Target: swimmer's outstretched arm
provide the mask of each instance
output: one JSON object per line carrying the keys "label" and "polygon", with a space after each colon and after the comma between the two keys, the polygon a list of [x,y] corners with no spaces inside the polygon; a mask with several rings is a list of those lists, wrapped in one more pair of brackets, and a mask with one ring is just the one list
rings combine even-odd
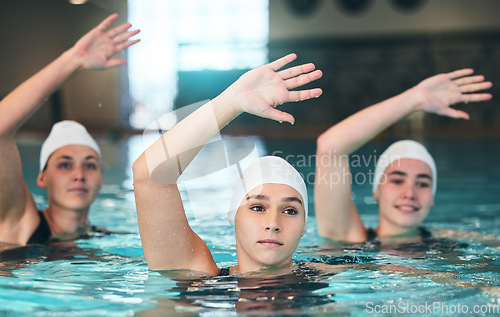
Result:
{"label": "swimmer's outstretched arm", "polygon": [[139,41],[128,39],[140,31],[126,31],[132,26],[128,23],[106,30],[119,17],[116,13],[103,20],[100,24],[85,35],[71,48],[57,58],[44,68],[16,88],[0,102],[0,241],[21,244],[25,244],[39,221],[36,211],[36,206],[24,182],[20,158],[14,137],[17,131],[28,118],[38,109],[45,99],[76,73],[86,69],[104,69],[125,64],[124,60],[112,57],[118,53]]}
{"label": "swimmer's outstretched arm", "polygon": [[351,179],[348,156],[372,139],[382,131],[406,117],[416,112],[423,111],[451,117],[469,119],[468,113],[450,107],[461,102],[478,102],[491,99],[491,95],[487,93],[476,93],[492,86],[491,82],[487,82],[482,75],[473,75],[473,69],[462,69],[450,73],[436,75],[423,81],[416,86],[396,96],[362,110],[335,125],[319,136],[317,140],[317,157],[315,189],[315,209],[319,233],[324,237],[335,240],[355,242],[362,242],[366,240],[366,230],[352,200],[351,185]]}
{"label": "swimmer's outstretched arm", "polygon": [[306,64],[279,71],[282,67],[296,59],[296,54],[290,54],[273,62],[254,69],[246,73],[216,98],[199,108],[167,132],[140,156],[133,165],[135,193],[141,239],[146,260],[150,269],[157,270],[187,269],[211,275],[218,275],[218,269],[207,246],[189,226],[176,182],[179,176],[206,142],[241,113],[246,112],[277,121],[295,122],[293,116],[274,108],[284,103],[292,101],[299,101],[317,97],[323,92],[319,89],[296,91],[290,91],[319,78],[323,75],[313,64]]}

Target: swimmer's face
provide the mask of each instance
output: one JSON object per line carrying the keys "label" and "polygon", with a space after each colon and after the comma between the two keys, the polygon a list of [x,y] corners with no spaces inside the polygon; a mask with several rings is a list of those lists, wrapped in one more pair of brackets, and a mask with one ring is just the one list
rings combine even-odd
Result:
{"label": "swimmer's face", "polygon": [[87,146],[79,145],[67,145],[53,152],[49,158],[45,170],[39,174],[37,182],[41,188],[47,189],[49,205],[68,210],[87,210],[91,203],[95,200],[102,185],[102,174],[99,156],[96,151]]}
{"label": "swimmer's face", "polygon": [[305,227],[305,211],[302,196],[294,189],[288,185],[276,184],[264,184],[250,191],[246,196],[239,207],[235,217],[235,224],[237,247],[238,264],[241,273],[258,270],[265,267],[284,265],[291,262],[291,257],[304,233]]}
{"label": "swimmer's face", "polygon": [[433,203],[432,176],[431,168],[427,164],[422,161],[413,159],[402,159],[394,162],[387,168],[380,184],[374,194],[375,199],[378,201],[380,218],[379,223],[379,229],[384,231],[381,235],[401,234],[408,230],[420,226],[427,215]]}

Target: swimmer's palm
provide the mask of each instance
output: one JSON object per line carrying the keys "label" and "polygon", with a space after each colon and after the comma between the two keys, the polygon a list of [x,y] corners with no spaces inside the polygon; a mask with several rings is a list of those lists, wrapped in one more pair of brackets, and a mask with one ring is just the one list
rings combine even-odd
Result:
{"label": "swimmer's palm", "polygon": [[463,101],[462,94],[459,86],[446,74],[439,74],[422,81],[417,87],[423,99],[422,109],[427,112],[434,113],[440,115],[456,118],[468,118],[468,114],[462,111],[451,108],[450,106]]}
{"label": "swimmer's palm", "polygon": [[116,66],[127,63],[123,60],[119,59],[112,59],[110,58],[118,52],[111,38],[106,33],[96,27],[79,40],[74,47],[82,58],[83,68],[88,69],[105,69]]}
{"label": "swimmer's palm", "polygon": [[88,69],[105,69],[119,64],[115,64],[111,65],[109,62],[108,57],[114,55],[115,53],[112,48],[113,44],[109,45],[101,36],[93,37],[88,35],[94,35],[89,33],[86,37],[82,38],[75,46],[75,48],[78,48],[81,56],[83,60],[83,68]]}
{"label": "swimmer's palm", "polygon": [[291,101],[290,94],[286,86],[286,82],[275,72],[267,65],[264,65],[246,73],[235,83],[240,90],[242,98],[242,110],[251,114],[278,121],[294,122],[293,116],[285,112],[276,109],[274,108],[286,102]]}
{"label": "swimmer's palm", "polygon": [[241,110],[262,117],[278,121],[286,121],[293,124],[294,120],[293,116],[285,112],[277,110],[276,107],[284,103],[292,101],[300,101],[321,96],[322,90],[318,88],[305,90],[295,91],[289,90],[302,86],[319,78],[322,76],[322,71],[315,70],[314,64],[307,64],[290,68],[278,72],[276,71],[296,58],[295,54],[290,54],[275,61],[252,70],[246,73],[231,87],[237,91],[237,96],[241,96]]}
{"label": "swimmer's palm", "polygon": [[129,32],[126,30],[132,25],[128,24],[123,24],[106,31],[107,28],[119,17],[116,13],[107,18],[81,38],[73,47],[77,55],[81,57],[82,67],[86,69],[105,69],[126,64],[125,60],[117,58],[111,58],[112,56],[138,42],[140,40],[129,40],[130,37],[138,33],[138,30]]}

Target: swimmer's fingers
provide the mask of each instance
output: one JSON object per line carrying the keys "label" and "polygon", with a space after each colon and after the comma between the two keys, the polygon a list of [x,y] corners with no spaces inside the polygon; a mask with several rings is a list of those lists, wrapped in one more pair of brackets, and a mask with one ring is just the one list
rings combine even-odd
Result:
{"label": "swimmer's fingers", "polygon": [[492,97],[492,95],[488,93],[479,93],[475,94],[462,94],[462,102],[466,103],[471,102],[478,102],[490,100]]}
{"label": "swimmer's fingers", "polygon": [[481,82],[479,83],[474,83],[460,86],[460,89],[462,93],[469,93],[484,90],[488,89],[492,87],[492,83],[490,82]]}
{"label": "swimmer's fingers", "polygon": [[113,38],[123,33],[129,29],[132,25],[133,24],[128,23],[124,23],[124,24],[117,26],[113,28],[106,32],[107,35],[111,38]]}
{"label": "swimmer's fingers", "polygon": [[315,65],[312,63],[307,63],[309,64],[305,64],[289,68],[278,72],[278,73],[282,79],[286,80],[292,78],[293,78],[299,75],[311,72],[315,69]]}
{"label": "swimmer's fingers", "polygon": [[290,78],[285,81],[287,89],[293,89],[302,86],[318,79],[322,77],[323,73],[319,70],[317,70],[310,72],[301,74],[301,75]]}
{"label": "swimmer's fingers", "polygon": [[276,71],[297,58],[297,55],[293,53],[285,56],[268,64],[274,72],[275,71]]}
{"label": "swimmer's fingers", "polygon": [[117,52],[121,51],[139,42],[141,40],[137,39],[136,40],[132,40],[119,43],[120,44],[115,45],[115,48]]}
{"label": "swimmer's fingers", "polygon": [[[461,99],[460,101],[466,104],[470,102],[478,102],[485,101],[491,99],[491,94],[483,93],[479,93],[481,94],[463,94],[461,95]],[[450,118],[456,118],[469,119],[469,114],[461,110],[456,109],[449,107],[447,107],[442,109],[437,113],[444,116],[452,117]]]}
{"label": "swimmer's fingers", "polygon": [[437,114],[444,116],[447,116],[452,118],[459,119],[459,118],[468,120],[469,118],[469,114],[461,110],[450,108],[446,108]]}
{"label": "swimmer's fingers", "polygon": [[461,102],[467,103],[470,102],[478,102],[490,100],[492,97],[492,95],[488,93],[473,93],[475,92],[488,89],[492,87],[492,83],[488,81],[484,81],[485,79],[483,75],[475,75],[477,76],[472,76],[460,78],[455,80],[455,82],[459,87],[462,94],[461,97]]}
{"label": "swimmer's fingers", "polygon": [[295,120],[293,116],[290,114],[279,110],[275,108],[269,108],[265,113],[261,113],[260,116],[266,118],[274,120],[280,122],[288,122],[292,124],[294,124]]}
{"label": "swimmer's fingers", "polygon": [[465,68],[467,69],[462,69],[447,73],[447,76],[452,79],[456,79],[461,77],[466,76],[473,74],[474,70],[470,68]]}
{"label": "swimmer's fingers", "polygon": [[104,66],[104,68],[110,68],[127,64],[126,60],[120,59],[109,59]]}
{"label": "swimmer's fingers", "polygon": [[289,93],[289,97],[288,102],[293,101],[297,102],[300,101],[306,100],[319,97],[322,93],[322,89],[318,88],[313,89],[297,91],[290,91]]}
{"label": "swimmer's fingers", "polygon": [[485,78],[483,75],[473,75],[475,76],[470,76],[454,79],[454,81],[457,85],[461,86],[478,83],[484,82]]}
{"label": "swimmer's fingers", "polygon": [[95,29],[96,29],[102,32],[106,32],[104,31],[117,19],[119,15],[116,13],[113,14],[109,16],[100,23]]}

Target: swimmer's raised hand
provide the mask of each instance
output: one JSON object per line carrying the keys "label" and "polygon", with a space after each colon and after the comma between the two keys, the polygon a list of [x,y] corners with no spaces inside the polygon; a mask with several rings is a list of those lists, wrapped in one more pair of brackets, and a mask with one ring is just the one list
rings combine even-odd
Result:
{"label": "swimmer's raised hand", "polygon": [[239,105],[238,111],[243,112],[247,112],[258,116],[282,122],[283,121],[294,123],[294,117],[288,113],[276,109],[275,107],[287,102],[307,100],[311,98],[318,97],[322,94],[322,90],[318,88],[296,91],[291,90],[321,78],[322,74],[321,70],[315,70],[315,65],[311,63],[289,68],[284,70],[277,71],[298,57],[294,54],[290,54],[270,63],[249,71],[243,75],[223,93],[230,96],[235,99],[233,104]]}
{"label": "swimmer's raised hand", "polygon": [[464,103],[485,101],[492,98],[491,94],[487,93],[475,93],[492,87],[492,83],[485,80],[484,76],[480,75],[470,76],[475,72],[471,69],[462,69],[444,74],[438,74],[423,81],[413,88],[422,99],[420,105],[420,110],[454,118],[458,118],[469,119],[469,115],[463,111],[451,108],[449,106],[462,102]]}
{"label": "swimmer's raised hand", "polygon": [[106,29],[119,17],[116,13],[111,15],[104,20],[97,26],[85,35],[75,44],[71,50],[81,59],[81,68],[88,69],[105,69],[126,64],[125,60],[118,58],[112,58],[114,55],[136,43],[140,40],[129,40],[129,38],[139,33],[139,30],[127,31],[131,26],[131,23],[126,23],[108,30]]}

